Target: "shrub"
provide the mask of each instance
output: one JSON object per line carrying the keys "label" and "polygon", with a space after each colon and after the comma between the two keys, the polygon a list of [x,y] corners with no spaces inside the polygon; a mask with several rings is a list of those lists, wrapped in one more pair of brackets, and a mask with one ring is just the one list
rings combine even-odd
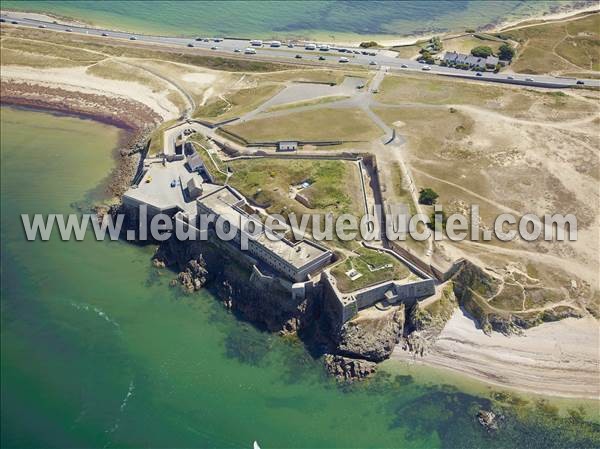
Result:
{"label": "shrub", "polygon": [[478,57],[482,57],[482,58],[490,56],[493,54],[491,47],[487,46],[479,46],[472,49],[471,52],[472,55]]}
{"label": "shrub", "polygon": [[431,205],[435,204],[439,196],[437,193],[430,188],[424,188],[426,189],[421,189],[419,192],[419,202],[420,204]]}
{"label": "shrub", "polygon": [[499,48],[499,58],[503,60],[512,60],[515,54],[515,51],[513,47],[506,43],[503,43]]}
{"label": "shrub", "polygon": [[360,45],[361,48],[366,48],[377,47],[379,46],[377,42],[373,41],[367,41],[365,42],[361,42]]}

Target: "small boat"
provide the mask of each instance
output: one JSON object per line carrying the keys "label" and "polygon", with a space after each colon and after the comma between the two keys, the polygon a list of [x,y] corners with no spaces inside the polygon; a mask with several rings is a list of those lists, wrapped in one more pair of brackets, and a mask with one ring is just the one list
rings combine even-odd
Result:
{"label": "small boat", "polygon": [[255,440],[253,443],[253,449],[261,449],[257,442]]}

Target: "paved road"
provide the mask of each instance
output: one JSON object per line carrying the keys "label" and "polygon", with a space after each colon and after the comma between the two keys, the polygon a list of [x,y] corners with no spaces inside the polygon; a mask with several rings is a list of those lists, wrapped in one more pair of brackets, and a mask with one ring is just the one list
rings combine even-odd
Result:
{"label": "paved road", "polygon": [[[306,61],[312,63],[321,63],[325,64],[338,63],[340,57],[348,58],[348,64],[361,65],[376,68],[383,66],[388,67],[392,71],[422,71],[424,66],[415,60],[392,57],[388,51],[376,51],[376,56],[334,51],[305,50],[304,45],[297,44],[292,48],[288,48],[285,44],[278,48],[264,47],[256,47],[256,55],[244,55],[243,50],[251,45],[248,40],[234,39],[226,39],[216,42],[212,39],[197,40],[188,38],[146,35],[114,31],[88,27],[65,25],[58,23],[41,21],[25,17],[17,17],[11,12],[0,16],[8,24],[16,20],[17,25],[29,27],[44,27],[48,29],[65,32],[68,28],[71,32],[97,36],[107,35],[104,37],[130,40],[133,36],[138,42],[164,44],[176,47],[187,47],[191,44],[200,53],[212,52],[217,55],[231,54],[250,59],[271,59],[289,63]],[[508,74],[484,72],[479,76],[474,72],[460,70],[447,67],[431,66],[429,73],[433,73],[491,82],[496,82],[540,87],[563,88],[576,86],[577,78],[561,78],[544,75],[512,75],[515,79],[508,79]],[[586,86],[600,87],[600,80],[587,80],[583,80]],[[353,51],[359,48],[343,47]],[[325,58],[324,62],[319,60],[320,56]],[[301,55],[301,60],[295,57]]]}

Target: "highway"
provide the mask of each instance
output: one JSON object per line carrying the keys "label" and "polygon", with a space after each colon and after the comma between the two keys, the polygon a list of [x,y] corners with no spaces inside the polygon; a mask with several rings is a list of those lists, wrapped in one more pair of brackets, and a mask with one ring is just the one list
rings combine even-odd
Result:
{"label": "highway", "polygon": [[[247,59],[273,60],[290,64],[305,62],[327,65],[334,63],[342,65],[360,65],[375,69],[385,68],[386,71],[423,71],[424,65],[414,60],[394,57],[393,52],[386,50],[366,50],[376,55],[366,55],[358,53],[366,49],[342,47],[348,51],[342,53],[337,50],[306,50],[303,43],[296,43],[290,48],[283,42],[280,47],[272,48],[267,41],[263,46],[252,47],[249,40],[229,38],[217,39],[204,36],[196,38],[171,37],[129,33],[82,26],[65,25],[57,22],[44,21],[28,18],[21,13],[17,16],[12,15],[18,13],[5,13],[0,16],[3,26],[7,24],[103,37],[110,39],[121,39],[145,43],[168,45],[174,48],[183,46],[193,53],[196,48],[199,54],[212,54],[220,56],[232,55]],[[545,75],[531,75],[468,71],[446,67],[430,65],[428,73],[438,74],[482,81],[551,88],[565,88],[577,86],[577,78],[562,78]],[[600,80],[581,79],[585,86],[599,88]],[[255,48],[256,54],[243,54],[247,47]],[[347,63],[339,62],[341,58],[347,58]]]}

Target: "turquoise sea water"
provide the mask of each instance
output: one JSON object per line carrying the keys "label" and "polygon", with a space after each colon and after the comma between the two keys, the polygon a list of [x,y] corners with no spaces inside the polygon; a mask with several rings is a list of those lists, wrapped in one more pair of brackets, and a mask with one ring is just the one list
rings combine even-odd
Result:
{"label": "turquoise sea water", "polygon": [[[324,375],[320,363],[311,358],[301,344],[261,332],[231,315],[206,291],[187,297],[167,285],[174,273],[154,270],[149,262],[154,248],[134,246],[123,242],[62,242],[58,240],[26,242],[18,214],[24,213],[69,213],[99,197],[98,186],[113,166],[111,152],[120,137],[119,129],[87,120],[3,107],[1,115],[1,411],[1,446],[5,448],[88,447],[249,447],[257,439],[263,448],[302,447],[399,447],[403,448],[514,447],[532,448],[600,446],[600,425],[587,422],[598,404],[587,404],[586,414],[567,418],[549,403],[520,403],[513,397],[500,432],[494,436],[485,433],[473,418],[478,409],[491,407],[489,387],[456,387],[439,381],[429,382],[425,371],[409,371],[392,363],[371,381],[343,388]],[[568,403],[572,413],[578,403]]]}
{"label": "turquoise sea water", "polygon": [[423,1],[205,1],[14,1],[3,0],[3,8],[48,12],[81,19],[109,28],[154,34],[183,35],[221,35],[243,37],[306,37],[334,39],[357,39],[368,36],[399,36],[432,31],[451,31],[477,27],[507,19],[513,20],[525,18],[548,11],[559,3],[565,5],[573,2],[508,0],[502,1],[427,0]]}

